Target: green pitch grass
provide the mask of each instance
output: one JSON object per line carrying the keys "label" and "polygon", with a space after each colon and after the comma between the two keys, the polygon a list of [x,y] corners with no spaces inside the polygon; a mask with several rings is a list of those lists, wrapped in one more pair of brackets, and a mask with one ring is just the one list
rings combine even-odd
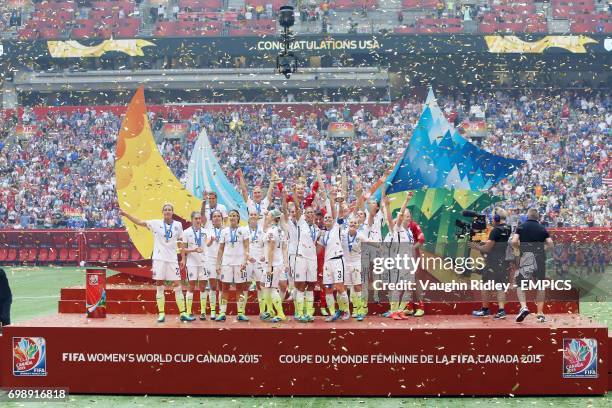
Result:
{"label": "green pitch grass", "polygon": [[[612,407],[612,392],[603,397],[549,397],[459,398],[374,398],[282,397],[247,397],[243,398],[223,397],[180,397],[120,396],[70,396],[67,402],[39,403],[0,403],[1,407],[25,407],[48,406],[52,408],[58,407],[151,407],[167,405],[182,407],[278,407],[316,408],[321,407],[374,407],[378,408],[397,407],[521,407],[574,407],[578,408],[601,407]],[[60,290],[63,287],[85,284],[83,270],[73,267],[13,267],[5,268],[13,293],[12,318],[13,322],[20,322],[35,317],[56,313]],[[612,327],[612,302],[582,302],[580,305],[581,313]]]}

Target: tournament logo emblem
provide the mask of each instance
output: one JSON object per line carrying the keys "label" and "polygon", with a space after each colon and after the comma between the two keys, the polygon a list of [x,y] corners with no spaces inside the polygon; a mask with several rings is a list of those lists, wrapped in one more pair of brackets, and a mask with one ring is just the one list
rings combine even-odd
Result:
{"label": "tournament logo emblem", "polygon": [[597,339],[563,339],[563,378],[597,378]]}
{"label": "tournament logo emblem", "polygon": [[47,376],[46,365],[46,342],[44,338],[40,337],[13,337],[13,374],[16,376]]}

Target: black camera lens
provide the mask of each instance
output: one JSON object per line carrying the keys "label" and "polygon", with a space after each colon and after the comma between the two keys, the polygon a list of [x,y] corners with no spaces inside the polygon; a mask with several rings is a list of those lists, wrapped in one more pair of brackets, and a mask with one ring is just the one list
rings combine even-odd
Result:
{"label": "black camera lens", "polygon": [[295,21],[294,13],[294,9],[292,6],[284,5],[286,6],[281,6],[279,10],[279,23],[282,27],[287,28],[288,28],[294,25]]}

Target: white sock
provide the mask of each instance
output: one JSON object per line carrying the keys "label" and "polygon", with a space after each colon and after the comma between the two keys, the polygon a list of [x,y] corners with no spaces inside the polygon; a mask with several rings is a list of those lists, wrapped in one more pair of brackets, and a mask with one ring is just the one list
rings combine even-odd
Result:
{"label": "white sock", "polygon": [[522,308],[527,309],[526,296],[524,291],[520,289],[517,289],[517,297],[519,300]]}
{"label": "white sock", "polygon": [[343,311],[348,312],[349,304],[349,297],[347,292],[345,291],[341,293],[340,292],[339,296],[341,299],[344,306],[347,310],[343,310]]}
{"label": "white sock", "polygon": [[333,293],[333,292],[329,291],[325,296],[327,307],[329,311],[330,305],[335,311],[335,299]]}

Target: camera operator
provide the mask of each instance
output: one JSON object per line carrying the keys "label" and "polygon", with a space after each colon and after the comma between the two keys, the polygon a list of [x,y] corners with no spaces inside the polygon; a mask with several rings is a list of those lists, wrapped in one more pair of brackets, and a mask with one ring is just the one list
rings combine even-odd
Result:
{"label": "camera operator", "polygon": [[[517,295],[521,304],[521,309],[516,318],[516,322],[522,322],[530,312],[527,306],[525,292],[521,288],[521,282],[528,281],[540,281],[545,279],[545,273],[546,249],[552,250],[554,245],[551,237],[546,229],[539,221],[540,216],[537,208],[530,208],[527,213],[527,220],[517,228],[512,238],[512,245],[516,251],[520,250],[520,256],[519,267],[516,275]],[[537,293],[536,303],[537,309],[537,320],[542,323],[546,321],[543,311],[545,291],[540,289]]]}
{"label": "camera operator", "polygon": [[[472,242],[468,245],[485,255],[486,263],[482,275],[482,282],[491,281],[497,283],[508,283],[508,264],[506,260],[506,256],[507,244],[510,238],[511,232],[511,228],[506,223],[507,214],[502,208],[496,208],[493,220],[493,227],[490,232],[487,241],[483,242]],[[482,290],[482,308],[473,312],[473,316],[482,317],[490,315],[489,306],[490,291]],[[505,306],[505,290],[497,290],[497,296],[499,311],[494,315],[494,319],[503,319],[506,317]]]}

